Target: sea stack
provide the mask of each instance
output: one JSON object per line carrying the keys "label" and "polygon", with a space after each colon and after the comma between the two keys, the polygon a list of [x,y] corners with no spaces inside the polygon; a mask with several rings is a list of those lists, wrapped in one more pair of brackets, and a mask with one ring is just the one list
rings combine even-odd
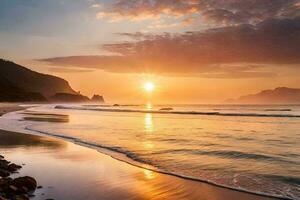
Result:
{"label": "sea stack", "polygon": [[102,96],[95,94],[91,99],[91,101],[96,102],[104,103],[105,102],[103,96]]}

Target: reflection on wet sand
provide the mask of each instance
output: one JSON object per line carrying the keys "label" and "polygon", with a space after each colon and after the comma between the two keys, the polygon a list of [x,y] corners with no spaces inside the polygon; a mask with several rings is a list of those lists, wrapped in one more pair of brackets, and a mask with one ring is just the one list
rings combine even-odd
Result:
{"label": "reflection on wet sand", "polygon": [[22,114],[26,115],[41,116],[52,116],[63,117],[67,117],[68,115],[61,114],[51,113],[43,113],[30,111],[26,111],[26,112],[19,113]]}
{"label": "reflection on wet sand", "polygon": [[11,103],[0,103],[0,116],[9,112],[17,111],[18,110],[22,110],[23,108],[18,105],[19,104]]}
{"label": "reflection on wet sand", "polygon": [[150,180],[155,178],[156,177],[156,173],[150,170],[144,169],[143,171],[146,179]]}
{"label": "reflection on wet sand", "polygon": [[69,121],[69,117],[68,115],[58,114],[47,113],[29,112],[24,112],[20,114],[26,115],[23,118],[23,120],[31,121],[44,122],[49,122],[64,123],[68,123]]}
{"label": "reflection on wet sand", "polygon": [[[102,199],[112,200],[117,199],[180,199],[202,200],[207,199],[216,200],[239,199],[243,200],[266,199],[266,198],[212,186],[204,183],[192,181],[158,173],[148,170],[132,166],[114,159],[107,155],[98,152],[94,150],[59,140],[8,132],[1,132],[0,137],[0,148],[5,151],[5,156],[15,163],[27,163],[20,172],[20,175],[30,174],[35,177],[44,188],[37,191],[34,200],[51,198],[56,199],[69,199],[82,200],[87,199],[91,200]],[[23,148],[20,150],[19,146],[31,148]],[[9,146],[6,141],[11,141]],[[42,151],[40,147],[43,147]]]}
{"label": "reflection on wet sand", "polygon": [[61,149],[65,147],[67,143],[56,140],[49,138],[31,135],[21,134],[22,133],[11,132],[0,130],[0,149],[7,148],[25,148],[38,147],[42,147],[50,149]]}

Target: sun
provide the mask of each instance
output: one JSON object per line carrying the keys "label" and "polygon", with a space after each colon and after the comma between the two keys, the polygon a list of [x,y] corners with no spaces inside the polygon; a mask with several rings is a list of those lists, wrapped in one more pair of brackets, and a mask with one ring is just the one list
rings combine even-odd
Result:
{"label": "sun", "polygon": [[148,92],[152,92],[154,90],[155,86],[152,82],[148,81],[150,82],[146,82],[144,85],[144,90]]}

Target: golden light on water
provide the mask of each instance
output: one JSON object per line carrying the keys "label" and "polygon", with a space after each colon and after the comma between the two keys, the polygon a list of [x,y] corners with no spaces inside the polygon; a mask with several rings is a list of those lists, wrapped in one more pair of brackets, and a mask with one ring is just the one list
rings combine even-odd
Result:
{"label": "golden light on water", "polygon": [[153,107],[152,106],[151,102],[148,102],[145,106],[146,109],[148,110],[152,110]]}
{"label": "golden light on water", "polygon": [[145,113],[144,122],[145,130],[148,132],[153,132],[153,127],[154,129],[153,125],[152,114],[148,113],[146,115]]}

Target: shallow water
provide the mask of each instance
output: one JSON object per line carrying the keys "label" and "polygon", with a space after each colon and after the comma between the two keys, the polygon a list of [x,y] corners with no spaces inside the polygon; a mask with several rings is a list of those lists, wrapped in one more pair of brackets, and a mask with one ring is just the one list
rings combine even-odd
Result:
{"label": "shallow water", "polygon": [[0,130],[0,151],[6,158],[15,163],[26,163],[18,173],[12,175],[12,178],[29,175],[34,177],[42,188],[37,189],[34,193],[34,197],[29,199],[34,200],[57,199],[70,200],[97,200],[101,199],[110,200],[130,199],[139,200],[147,200],[151,199],[156,200],[166,199],[179,200],[205,200],[209,199],[220,200],[230,200],[234,199],[245,200],[269,200],[273,199],[217,187],[195,181],[188,180],[158,173],[145,169],[139,167],[135,167],[119,161],[97,151],[74,144],[53,138],[36,136],[4,131]]}
{"label": "shallow water", "polygon": [[[235,106],[213,105],[176,105],[146,106],[130,105],[115,107],[91,105],[63,105],[58,107],[52,105],[28,109],[31,113],[21,112],[8,114],[3,117],[12,120],[24,120],[20,122],[27,130],[60,136],[97,147],[102,147],[126,154],[129,159],[148,164],[160,170],[182,176],[190,177],[237,189],[296,199],[300,199],[300,106]],[[173,108],[173,110],[161,111],[160,108]],[[0,124],[5,122],[0,120]]]}

